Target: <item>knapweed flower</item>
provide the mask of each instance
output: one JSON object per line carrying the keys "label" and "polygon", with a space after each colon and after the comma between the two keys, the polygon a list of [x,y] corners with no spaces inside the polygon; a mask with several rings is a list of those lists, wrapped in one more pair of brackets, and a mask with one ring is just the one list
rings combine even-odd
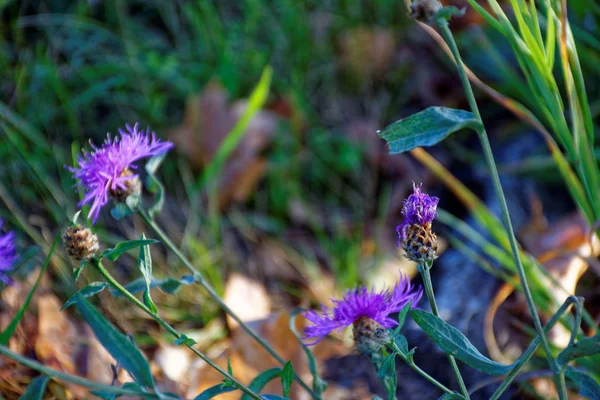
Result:
{"label": "knapweed flower", "polygon": [[413,0],[411,7],[411,16],[416,19],[423,22],[431,22],[434,20],[435,16],[440,9],[442,9],[442,3],[438,0]]}
{"label": "knapweed flower", "polygon": [[396,228],[399,235],[398,247],[404,248],[406,257],[413,261],[420,263],[433,260],[437,258],[438,243],[436,235],[432,230],[432,222],[437,215],[437,206],[440,199],[421,192],[421,186],[413,185],[413,192],[404,202],[402,213],[405,217],[404,222]]}
{"label": "knapweed flower", "polygon": [[96,254],[99,250],[99,243],[98,238],[89,228],[84,228],[80,225],[72,225],[67,229],[62,238],[63,246],[69,256],[76,261],[87,260]]}
{"label": "knapweed flower", "polygon": [[15,237],[14,232],[11,231],[4,234],[3,235],[1,231],[4,221],[0,218],[0,280],[8,284],[12,284],[13,279],[8,276],[8,272],[12,270],[17,257],[15,242]]}
{"label": "knapweed flower", "polygon": [[109,136],[101,147],[92,146],[92,153],[85,152],[77,161],[80,168],[67,167],[73,174],[79,189],[84,191],[85,195],[79,206],[92,203],[88,218],[93,218],[94,225],[102,207],[108,203],[109,197],[122,203],[130,194],[139,194],[141,190],[141,184],[139,178],[133,171],[137,168],[133,163],[141,159],[161,154],[172,148],[173,144],[169,142],[164,142],[156,138],[155,133],[149,130],[139,131],[137,122],[133,127],[126,125],[127,133],[119,128],[119,136],[113,139]]}
{"label": "knapweed flower", "polygon": [[320,314],[311,310],[305,311],[303,314],[312,325],[306,326],[304,339],[308,345],[313,345],[319,342],[326,336],[335,330],[340,331],[349,326],[353,326],[353,335],[356,347],[359,352],[366,354],[370,354],[377,351],[390,340],[387,329],[397,325],[397,321],[388,316],[392,313],[400,311],[407,303],[412,302],[411,308],[418,303],[422,296],[422,288],[413,288],[409,278],[401,275],[400,280],[392,290],[375,291],[374,289],[368,290],[365,286],[346,291],[341,300],[333,300],[334,305],[332,311],[322,306]]}

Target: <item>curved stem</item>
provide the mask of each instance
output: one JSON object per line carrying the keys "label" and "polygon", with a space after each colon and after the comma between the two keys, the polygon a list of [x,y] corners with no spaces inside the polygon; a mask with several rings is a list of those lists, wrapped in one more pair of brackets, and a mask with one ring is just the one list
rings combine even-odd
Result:
{"label": "curved stem", "polygon": [[77,376],[68,374],[48,367],[28,358],[13,352],[3,345],[0,345],[0,354],[16,361],[30,368],[46,375],[52,378],[72,383],[76,385],[99,391],[107,392],[119,395],[128,395],[136,398],[140,397],[147,398],[159,399],[160,395],[153,393],[146,393],[103,384],[96,382]]}
{"label": "curved stem", "polygon": [[[92,261],[92,262],[107,281],[109,283],[125,297],[137,306],[151,317],[173,336],[178,340],[182,335],[179,333],[156,313],[152,312],[145,304],[132,294],[117,281],[112,276],[104,267],[98,259]],[[210,366],[226,378],[234,382],[239,389],[253,398],[257,400],[261,400],[261,397],[246,386],[226,371],[216,364],[207,356],[195,348],[190,343],[182,343]]]}
{"label": "curved stem", "polygon": [[[419,264],[418,268],[421,274],[427,297],[431,306],[432,312],[435,316],[439,317],[439,312],[435,298],[430,274],[429,270],[431,266],[431,262],[425,264]],[[448,359],[453,370],[459,385],[462,394],[465,399],[470,399],[469,394],[455,359],[449,354],[447,354]]]}
{"label": "curved stem", "polygon": [[[255,332],[230,309],[225,303],[209,282],[207,282],[201,272],[195,268],[192,264],[181,252],[170,239],[167,235],[149,215],[145,210],[139,210],[139,214],[142,218],[160,239],[193,274],[195,279],[208,293],[213,300],[218,303],[221,308],[238,323],[240,327],[262,346],[273,358],[283,366],[286,364],[285,360],[263,339]],[[298,375],[294,374],[295,380],[315,399],[321,399],[310,388],[305,382],[298,377]]]}
{"label": "curved stem", "polygon": [[454,393],[454,392],[441,383],[424,371],[413,362],[406,358],[399,347],[398,347],[396,343],[392,341],[391,343],[391,347],[400,358],[415,371],[424,378],[434,385],[439,389],[445,392],[450,394]]}
{"label": "curved stem", "polygon": [[564,379],[560,380],[558,367],[554,359],[540,320],[520,257],[519,250],[499,176],[487,134],[482,121],[478,106],[457,46],[447,21],[444,19],[437,19],[437,23],[445,40],[449,46],[455,59],[460,78],[462,83],[471,109],[481,125],[477,131],[483,150],[495,191],[501,208],[502,218],[506,230],[512,253],[519,277],[527,303],[530,312],[534,323],[535,329],[540,338],[549,365],[554,374],[554,378],[560,400],[566,400],[567,396],[566,387],[564,383]]}

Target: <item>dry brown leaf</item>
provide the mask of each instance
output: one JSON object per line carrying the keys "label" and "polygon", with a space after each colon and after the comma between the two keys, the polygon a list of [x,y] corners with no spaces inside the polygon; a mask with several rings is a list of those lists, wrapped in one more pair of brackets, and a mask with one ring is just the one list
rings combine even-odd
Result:
{"label": "dry brown leaf", "polygon": [[[247,322],[264,319],[270,314],[271,308],[271,302],[268,294],[262,284],[258,281],[238,273],[232,273],[228,279],[225,286],[224,301],[242,321]],[[238,323],[227,314],[227,320],[228,326],[232,329],[238,326]]]}
{"label": "dry brown leaf", "polygon": [[[169,139],[176,143],[176,148],[186,156],[194,168],[201,169],[212,161],[222,142],[248,107],[244,100],[229,105],[226,91],[219,85],[213,83],[208,85],[203,92],[188,99],[184,120],[181,125],[169,131]],[[250,122],[244,137],[235,151],[227,161],[221,179],[219,191],[219,204],[222,209],[233,201],[243,201],[251,194],[265,171],[266,163],[261,154],[270,142],[277,126],[278,120],[277,116],[272,112],[263,110],[257,113]]]}

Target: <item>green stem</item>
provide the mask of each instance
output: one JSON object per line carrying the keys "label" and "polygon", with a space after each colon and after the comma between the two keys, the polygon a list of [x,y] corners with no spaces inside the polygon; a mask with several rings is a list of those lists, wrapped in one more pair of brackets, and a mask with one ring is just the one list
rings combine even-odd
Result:
{"label": "green stem", "polygon": [[[439,317],[439,312],[435,298],[433,287],[429,270],[432,263],[428,262],[429,263],[419,264],[418,268],[421,274],[423,281],[424,288],[432,310],[432,312],[435,316]],[[453,356],[448,354],[447,356],[455,375],[459,385],[462,394],[465,399],[470,399],[469,394],[464,382],[456,361]]]}
{"label": "green stem", "polygon": [[[490,398],[490,400],[498,400],[500,397],[516,377],[520,371],[533,355],[538,348],[541,342],[540,336],[536,336],[527,349],[516,362],[514,367],[510,371],[502,383]],[[581,315],[581,301],[577,298],[573,296],[569,296],[553,316],[544,328],[544,333],[547,334],[560,319],[567,310],[570,305],[574,303],[576,304],[576,320],[578,315]]]}
{"label": "green stem", "polygon": [[553,373],[555,382],[560,400],[566,400],[567,396],[566,387],[564,383],[564,379],[560,379],[560,372],[551,352],[550,346],[544,332],[525,273],[519,254],[519,249],[511,222],[507,204],[503,191],[487,133],[484,127],[477,103],[456,43],[446,20],[439,18],[436,22],[440,28],[442,35],[449,46],[454,57],[462,84],[464,88],[471,110],[481,124],[477,131],[483,150],[493,184],[501,209],[502,219],[506,229],[512,253],[519,277],[527,303],[530,312],[534,323],[535,329],[541,340],[542,344],[549,366]]}
{"label": "green stem", "polygon": [[404,355],[401,350],[396,343],[392,341],[391,343],[391,347],[400,358],[415,371],[439,389],[445,392],[450,394],[454,393],[454,392],[441,383],[424,371],[413,362],[406,357]]}
{"label": "green stem", "polygon": [[[207,282],[201,272],[195,268],[192,264],[181,252],[174,244],[167,235],[147,213],[145,210],[140,210],[139,214],[142,218],[155,233],[159,238],[194,275],[196,282],[202,286],[213,300],[218,303],[221,308],[238,323],[240,327],[262,346],[273,358],[283,366],[286,362],[269,344],[256,333],[229,308],[221,298],[209,282]],[[317,396],[308,385],[295,374],[294,378],[313,398],[319,400],[321,396]]]}
{"label": "green stem", "polygon": [[12,359],[19,363],[48,376],[52,378],[68,382],[94,390],[113,393],[119,395],[127,395],[136,398],[141,397],[159,399],[160,395],[153,393],[145,393],[102,384],[80,377],[68,374],[48,367],[28,358],[13,352],[3,345],[0,345],[0,354]]}
{"label": "green stem", "polygon": [[[156,313],[155,313],[136,297],[125,288],[107,271],[99,260],[95,259],[92,262],[107,281],[109,283],[125,297],[151,317],[173,336],[178,340],[182,335],[179,333]],[[234,382],[239,389],[253,398],[257,400],[261,400],[261,397],[243,384],[226,371],[213,362],[210,358],[195,348],[191,344],[185,343],[183,344],[210,366],[221,374],[226,378]]]}

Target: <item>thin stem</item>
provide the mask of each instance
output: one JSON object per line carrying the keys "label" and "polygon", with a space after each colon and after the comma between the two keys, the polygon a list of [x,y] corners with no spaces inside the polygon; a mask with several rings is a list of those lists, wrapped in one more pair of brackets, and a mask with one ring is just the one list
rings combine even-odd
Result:
{"label": "thin stem", "polygon": [[560,400],[566,400],[567,396],[566,387],[564,383],[564,379],[559,379],[560,372],[551,352],[550,347],[542,326],[519,254],[519,249],[511,222],[507,204],[504,194],[488,137],[479,110],[478,106],[456,43],[446,20],[437,19],[437,23],[440,28],[442,35],[448,44],[455,59],[458,70],[471,110],[481,124],[477,131],[483,150],[493,184],[501,209],[502,219],[506,229],[511,248],[512,253],[524,294],[534,323],[535,329],[541,340],[544,351],[549,365],[554,374],[554,378],[559,396]]}
{"label": "thin stem", "polygon": [[[516,377],[520,371],[533,355],[538,348],[541,342],[540,336],[536,336],[527,349],[516,362],[515,366],[511,369],[502,383],[490,398],[490,400],[497,400],[509,386]],[[567,310],[569,306],[573,303],[577,304],[576,313],[576,317],[581,314],[580,306],[581,302],[575,296],[569,296],[563,304],[552,317],[544,328],[544,333],[547,334],[560,319]]]}
{"label": "thin stem", "polygon": [[[238,323],[240,327],[262,346],[273,358],[283,366],[285,361],[269,344],[256,333],[229,308],[221,298],[209,282],[207,282],[201,272],[194,267],[190,261],[186,258],[154,220],[149,216],[145,210],[140,210],[139,214],[142,218],[155,233],[159,238],[194,275],[196,282],[204,288],[212,299],[217,302],[222,309]],[[315,399],[320,399],[299,376],[295,374],[293,378]]]}
{"label": "thin stem", "polygon": [[[429,270],[431,266],[431,262],[427,263],[419,264],[419,270],[423,279],[423,283],[432,311],[435,316],[439,317],[439,312],[435,298],[433,287]],[[462,394],[465,399],[469,399],[470,397],[455,359],[449,354],[447,354],[448,359],[453,370],[459,385]]]}
{"label": "thin stem", "polygon": [[[104,267],[98,259],[92,261],[98,270],[109,283],[124,296],[151,317],[173,336],[178,340],[182,335],[179,333],[156,313],[155,313],[142,302],[119,283]],[[182,343],[187,347],[195,354],[229,380],[235,383],[240,390],[257,400],[261,400],[261,397],[215,363],[207,356],[195,348],[190,343]]]}
{"label": "thin stem", "polygon": [[415,371],[439,389],[445,392],[450,394],[454,393],[454,392],[441,383],[424,371],[413,362],[406,358],[396,343],[392,341],[391,346],[392,348],[401,359]]}
{"label": "thin stem", "polygon": [[158,394],[152,393],[146,393],[139,391],[131,390],[99,383],[80,377],[68,374],[48,367],[28,358],[13,352],[3,345],[0,345],[0,354],[12,359],[19,363],[48,376],[52,378],[68,382],[91,389],[121,395],[127,395],[136,398],[140,397],[157,399],[160,398]]}

